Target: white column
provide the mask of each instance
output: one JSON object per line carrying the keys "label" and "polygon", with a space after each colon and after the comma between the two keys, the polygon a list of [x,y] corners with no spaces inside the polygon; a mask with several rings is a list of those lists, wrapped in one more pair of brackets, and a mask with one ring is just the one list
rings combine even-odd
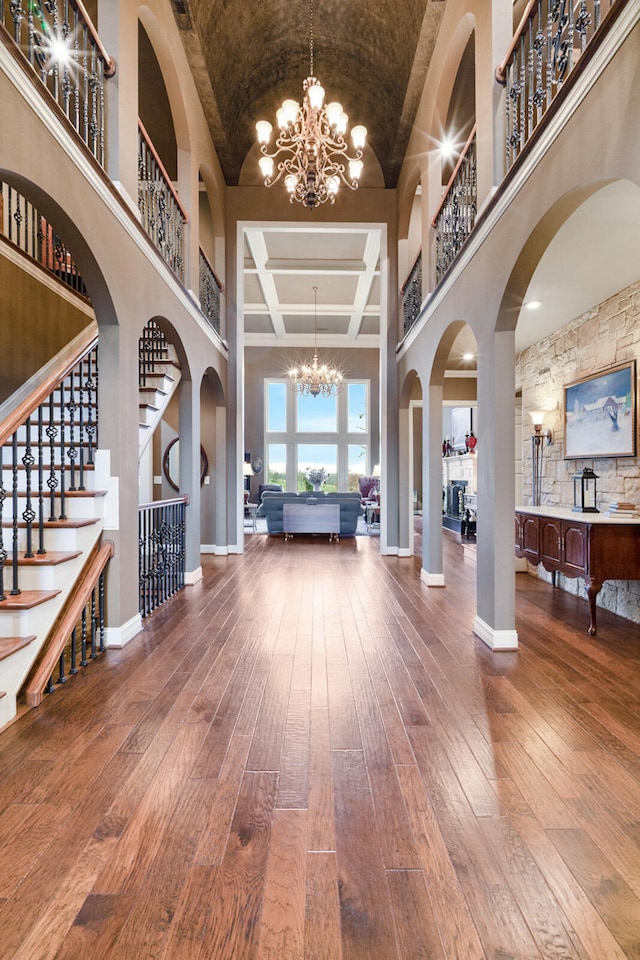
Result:
{"label": "white column", "polygon": [[494,650],[517,649],[517,634],[515,627],[515,562],[514,539],[515,481],[515,335],[512,330],[483,336],[478,342],[478,395],[479,421],[483,427],[478,441],[477,592],[477,613],[473,631]]}

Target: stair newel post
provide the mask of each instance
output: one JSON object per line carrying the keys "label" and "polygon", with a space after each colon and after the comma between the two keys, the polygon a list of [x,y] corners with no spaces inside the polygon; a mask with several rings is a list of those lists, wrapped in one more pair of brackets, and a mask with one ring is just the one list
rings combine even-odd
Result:
{"label": "stair newel post", "polygon": [[4,483],[3,449],[0,444],[0,601],[6,599],[4,588],[4,569],[7,556],[7,552],[4,545],[3,522],[4,504],[6,497],[6,489]]}
{"label": "stair newel post", "polygon": [[60,393],[60,401],[59,405],[60,415],[60,442],[59,446],[60,454],[59,478],[60,486],[60,511],[59,520],[66,520],[66,468],[65,435],[65,420],[64,413],[65,407],[64,403],[65,395],[65,386],[63,381],[60,385],[59,389]]}
{"label": "stair newel post", "polygon": [[19,586],[18,575],[18,512],[19,508],[18,503],[18,442],[17,431],[12,436],[12,506],[13,510],[12,523],[12,578],[13,584],[11,592],[12,597],[21,593]]}
{"label": "stair newel post", "polygon": [[49,476],[47,481],[47,485],[49,489],[50,514],[48,519],[52,522],[56,520],[55,507],[55,494],[58,483],[55,468],[55,441],[57,434],[57,429],[55,425],[55,409],[54,394],[53,390],[49,397],[48,410],[48,424],[45,432],[49,441],[49,451],[50,463]]}
{"label": "stair newel post", "polygon": [[36,516],[32,505],[32,470],[35,459],[32,452],[31,433],[31,418],[28,417],[25,424],[26,434],[26,439],[25,452],[22,458],[22,463],[25,469],[26,506],[22,514],[22,518],[26,525],[26,547],[25,558],[33,558],[33,522]]}
{"label": "stair newel post", "polygon": [[83,376],[83,359],[81,359],[78,365],[79,403],[79,482],[78,489],[82,491],[86,489],[85,485],[84,470],[84,438],[85,434],[84,415],[84,393],[85,395]]}
{"label": "stair newel post", "polygon": [[38,409],[38,432],[37,436],[38,462],[38,547],[37,554],[42,555],[46,554],[46,550],[44,544],[44,449],[43,436],[44,418],[43,407],[41,404]]}
{"label": "stair newel post", "polygon": [[74,371],[72,371],[69,377],[69,399],[66,405],[66,409],[68,413],[69,441],[69,445],[67,453],[70,463],[70,481],[68,491],[74,491],[77,489],[76,485],[76,461],[77,457],[76,436],[76,426],[75,417],[77,406],[75,397],[74,376]]}

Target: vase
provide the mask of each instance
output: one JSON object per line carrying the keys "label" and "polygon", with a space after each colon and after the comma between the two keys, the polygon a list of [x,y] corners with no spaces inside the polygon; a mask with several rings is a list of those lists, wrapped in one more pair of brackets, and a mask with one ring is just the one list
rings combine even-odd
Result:
{"label": "vase", "polygon": [[313,487],[313,492],[322,492],[323,484],[321,483],[315,483],[311,486]]}

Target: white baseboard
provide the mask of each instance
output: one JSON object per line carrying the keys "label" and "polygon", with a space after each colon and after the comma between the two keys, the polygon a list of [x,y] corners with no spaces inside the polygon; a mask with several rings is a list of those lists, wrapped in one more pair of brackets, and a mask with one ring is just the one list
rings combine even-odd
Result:
{"label": "white baseboard", "polygon": [[185,585],[190,586],[194,585],[200,582],[203,578],[203,574],[202,567],[200,566],[192,571],[185,572]]}
{"label": "white baseboard", "polygon": [[407,558],[412,556],[413,555],[412,551],[408,548],[399,548],[398,551],[398,556],[403,558]]}
{"label": "white baseboard", "polygon": [[430,573],[422,567],[420,574],[420,580],[429,587],[444,587],[446,586],[443,573]]}
{"label": "white baseboard", "polygon": [[139,613],[125,623],[118,627],[105,627],[105,643],[106,647],[117,648],[122,648],[134,637],[142,630],[142,619]]}
{"label": "white baseboard", "polygon": [[490,626],[477,615],[474,620],[473,631],[492,651],[513,651],[518,649],[518,635],[516,630],[496,630]]}

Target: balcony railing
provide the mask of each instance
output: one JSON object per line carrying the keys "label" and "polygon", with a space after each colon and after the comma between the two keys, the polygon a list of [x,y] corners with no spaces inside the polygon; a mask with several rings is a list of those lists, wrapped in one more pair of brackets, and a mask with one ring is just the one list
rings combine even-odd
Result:
{"label": "balcony railing", "polygon": [[404,335],[406,335],[415,323],[419,315],[422,304],[422,253],[420,252],[402,288],[404,327]]}
{"label": "balcony railing", "polygon": [[147,616],[185,586],[185,570],[186,554],[185,545],[187,496],[175,499],[148,503],[139,506],[139,604],[142,617]]}
{"label": "balcony railing", "polygon": [[203,314],[212,328],[220,335],[220,314],[222,285],[201,248],[199,254],[199,291],[200,307]]}
{"label": "balcony railing", "polygon": [[456,258],[465,241],[473,229],[477,212],[476,128],[475,126],[458,160],[438,208],[432,220],[432,225],[436,230],[436,282],[440,281]]}
{"label": "balcony railing", "polygon": [[189,218],[144,126],[139,119],[138,156],[138,203],[144,228],[164,259],[180,279],[184,281],[184,229]]}
{"label": "balcony railing", "polygon": [[30,257],[35,260],[78,293],[86,296],[86,289],[71,255],[61,238],[53,228],[28,200],[8,184],[0,181],[0,233]]}
{"label": "balcony railing", "polygon": [[517,158],[595,34],[615,0],[576,0],[530,0],[506,56],[495,72],[497,79],[506,86],[507,94],[505,99],[506,167],[507,172]]}
{"label": "balcony railing", "polygon": [[0,23],[7,31],[98,162],[104,166],[105,152],[105,136],[104,81],[115,74],[115,64],[106,51],[80,0],[42,0],[38,3],[27,0],[0,0]]}

